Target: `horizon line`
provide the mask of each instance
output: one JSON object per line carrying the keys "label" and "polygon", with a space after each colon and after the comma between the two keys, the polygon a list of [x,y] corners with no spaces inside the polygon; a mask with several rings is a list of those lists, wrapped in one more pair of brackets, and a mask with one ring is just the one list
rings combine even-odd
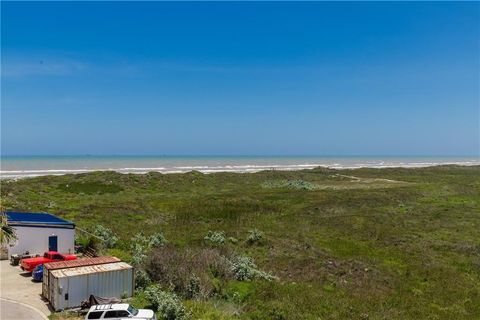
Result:
{"label": "horizon line", "polygon": [[87,153],[83,154],[0,154],[0,158],[17,157],[480,157],[480,154],[141,154],[143,153],[135,154],[92,154]]}

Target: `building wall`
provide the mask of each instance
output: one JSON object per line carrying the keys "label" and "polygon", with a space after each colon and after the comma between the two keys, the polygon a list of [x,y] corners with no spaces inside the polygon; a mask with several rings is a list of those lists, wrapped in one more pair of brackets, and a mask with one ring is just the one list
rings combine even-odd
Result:
{"label": "building wall", "polygon": [[18,239],[14,246],[8,248],[9,259],[12,254],[22,254],[28,251],[32,254],[38,254],[43,255],[44,252],[48,251],[48,244],[49,236],[54,235],[58,236],[58,251],[61,253],[67,253],[74,254],[74,243],[75,229],[45,227],[25,226],[27,227],[19,226],[15,226]]}

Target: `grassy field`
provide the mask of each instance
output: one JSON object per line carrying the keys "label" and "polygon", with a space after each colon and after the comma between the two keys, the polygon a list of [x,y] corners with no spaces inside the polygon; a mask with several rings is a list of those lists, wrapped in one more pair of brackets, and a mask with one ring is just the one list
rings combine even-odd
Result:
{"label": "grassy field", "polygon": [[[292,172],[272,171],[244,174],[227,173],[205,174],[200,173],[128,175],[109,172],[43,177],[1,182],[2,205],[6,210],[46,211],[74,221],[80,229],[91,230],[99,223],[113,230],[120,240],[109,253],[131,261],[131,238],[140,231],[147,235],[161,232],[169,242],[167,246],[148,253],[155,256],[156,262],[148,261],[145,266],[161,262],[163,268],[183,268],[185,264],[194,266],[185,272],[196,272],[210,292],[197,298],[182,295],[180,286],[165,288],[166,277],[179,270],[167,270],[159,277],[164,289],[177,292],[193,319],[480,319],[480,167],[439,166],[430,168],[331,170],[322,168]],[[207,260],[236,255],[251,257],[260,270],[274,276],[274,280],[256,279],[249,281],[240,281],[212,272]],[[213,243],[204,239],[210,231],[224,232],[224,243]],[[134,303],[138,306],[149,305],[143,292],[139,291]],[[253,228],[261,234],[258,240],[246,241]]]}

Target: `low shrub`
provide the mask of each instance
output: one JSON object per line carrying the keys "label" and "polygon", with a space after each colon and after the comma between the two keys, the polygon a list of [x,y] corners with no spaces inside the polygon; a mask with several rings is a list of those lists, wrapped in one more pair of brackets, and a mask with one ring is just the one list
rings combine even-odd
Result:
{"label": "low shrub", "polygon": [[131,238],[130,245],[130,249],[132,253],[132,263],[137,266],[143,264],[147,256],[147,252],[153,248],[157,248],[165,245],[167,242],[165,238],[162,233],[156,233],[148,237],[141,232],[135,235],[135,236]]}
{"label": "low shrub", "polygon": [[264,233],[261,231],[257,229],[251,229],[253,230],[249,230],[249,233],[246,240],[248,244],[252,244],[259,243],[264,237]]}
{"label": "low shrub", "polygon": [[141,232],[135,235],[135,236],[131,238],[131,247],[135,246],[137,250],[139,246],[143,247],[147,249],[159,247],[165,245],[167,242],[165,238],[162,233],[156,233],[150,236],[146,236]]}
{"label": "low shrub", "polygon": [[151,280],[148,274],[145,270],[141,269],[135,269],[135,288],[138,289],[144,289],[148,287],[151,283]]}
{"label": "low shrub", "polygon": [[119,239],[115,233],[110,229],[101,225],[96,225],[94,228],[92,233],[96,236],[102,239],[106,248],[113,248],[117,243]]}
{"label": "low shrub", "polygon": [[186,286],[186,290],[185,297],[189,299],[197,298],[201,296],[200,278],[194,274],[192,274],[190,278],[189,278]]}
{"label": "low shrub", "polygon": [[161,313],[161,319],[170,320],[182,320],[191,318],[190,314],[182,303],[178,296],[171,292],[163,291],[159,285],[151,285],[144,292],[147,299],[155,310]]}
{"label": "low shrub", "polygon": [[230,243],[234,244],[238,243],[238,239],[233,237],[229,237],[228,240]]}
{"label": "low shrub", "polygon": [[204,240],[213,244],[218,245],[224,244],[226,239],[225,237],[225,233],[222,231],[208,231],[208,233],[204,238]]}
{"label": "low shrub", "polygon": [[167,242],[163,234],[161,233],[155,233],[149,237],[149,247],[152,248],[157,248],[165,245]]}
{"label": "low shrub", "polygon": [[147,251],[145,247],[140,244],[136,243],[132,243],[130,249],[131,247],[132,257],[132,263],[133,265],[138,266],[142,265],[147,257],[146,251]]}
{"label": "low shrub", "polygon": [[275,279],[275,277],[269,274],[258,269],[252,258],[245,256],[238,255],[233,257],[230,261],[231,265],[231,270],[233,274],[235,279],[241,281],[250,281],[256,279],[261,279],[265,280],[270,281]]}

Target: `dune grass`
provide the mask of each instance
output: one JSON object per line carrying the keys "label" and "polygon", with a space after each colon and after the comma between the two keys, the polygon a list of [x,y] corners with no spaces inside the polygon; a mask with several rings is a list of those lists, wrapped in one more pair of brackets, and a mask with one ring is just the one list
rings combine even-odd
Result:
{"label": "dune grass", "polygon": [[[162,232],[172,247],[194,253],[212,245],[203,239],[212,230],[224,231],[225,239],[236,239],[223,242],[224,249],[253,258],[257,266],[278,279],[273,281],[256,280],[245,282],[233,280],[214,282],[217,294],[206,299],[185,299],[184,303],[197,319],[480,319],[480,167],[439,166],[430,168],[331,170],[322,168],[292,172],[272,171],[244,174],[227,173],[205,174],[200,173],[127,175],[109,172],[43,177],[1,182],[2,203],[5,209],[31,211],[47,211],[74,221],[80,228],[91,229],[98,224],[109,226],[120,238],[118,246],[110,251],[127,258],[130,238],[141,231],[147,234]],[[254,243],[247,240],[253,229],[262,232],[262,240]],[[140,306],[145,304],[141,294],[134,302]]]}

